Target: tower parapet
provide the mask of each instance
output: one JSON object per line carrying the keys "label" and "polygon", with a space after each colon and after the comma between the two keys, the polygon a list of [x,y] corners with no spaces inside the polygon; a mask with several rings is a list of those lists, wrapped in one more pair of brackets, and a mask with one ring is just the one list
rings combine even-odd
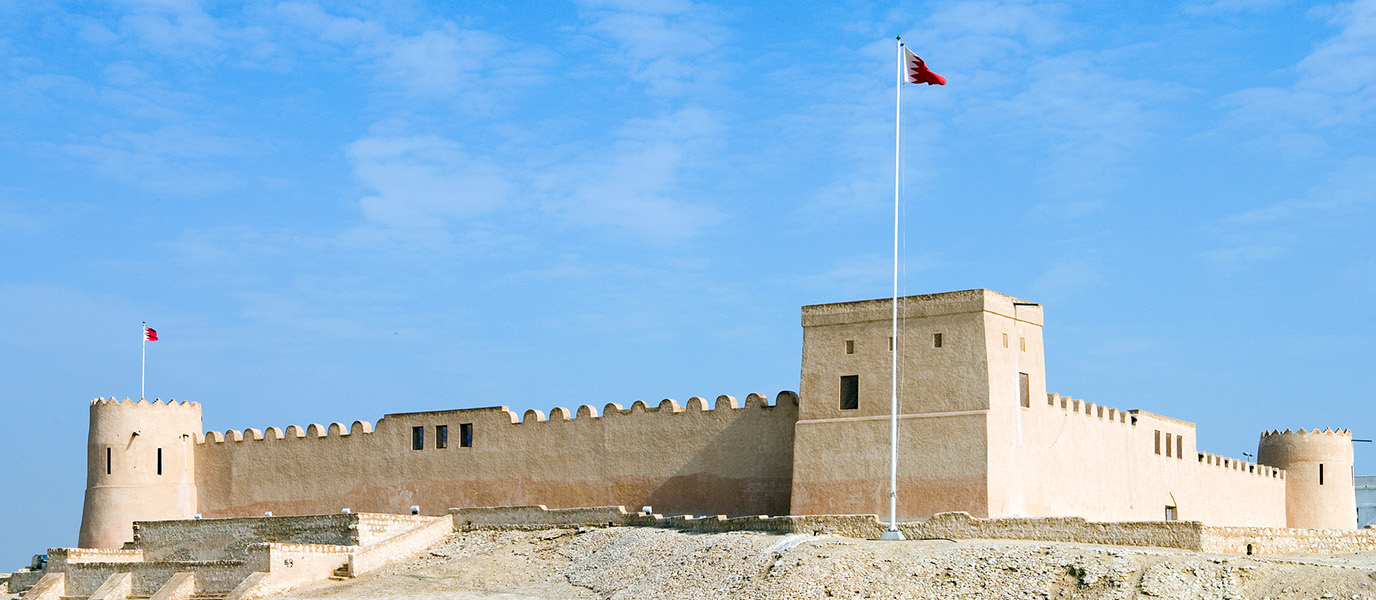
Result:
{"label": "tower parapet", "polygon": [[96,398],[91,402],[88,442],[88,479],[78,546],[89,548],[121,548],[124,542],[132,540],[132,523],[137,520],[187,519],[197,512],[194,457],[196,441],[202,422],[201,407],[198,403],[156,400],[152,402]]}
{"label": "tower parapet", "polygon": [[1355,495],[1353,478],[1354,452],[1350,430],[1292,430],[1264,432],[1260,438],[1257,457],[1259,463],[1281,468],[1286,471],[1286,502],[1287,524],[1291,528],[1356,529]]}

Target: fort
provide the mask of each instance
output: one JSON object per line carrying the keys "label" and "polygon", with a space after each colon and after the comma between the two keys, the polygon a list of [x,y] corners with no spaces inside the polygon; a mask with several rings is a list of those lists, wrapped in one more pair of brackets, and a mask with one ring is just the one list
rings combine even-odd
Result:
{"label": "fort", "polygon": [[[52,550],[70,577],[62,594],[95,596],[99,585],[142,586],[149,595],[192,566],[226,570],[221,592],[296,583],[262,572],[279,561],[352,572],[453,529],[487,526],[629,524],[703,528],[834,531],[869,537],[888,507],[890,365],[897,350],[899,399],[898,518],[911,533],[1135,543],[1239,553],[1376,550],[1376,532],[1356,529],[1352,438],[1346,429],[1273,430],[1261,433],[1256,463],[1198,450],[1195,424],[1139,410],[1122,410],[1046,391],[1041,305],[982,289],[899,298],[898,338],[891,336],[892,299],[804,306],[800,392],[671,401],[513,412],[504,406],[384,415],[373,427],[368,421],[202,432],[201,408],[192,402],[97,399],[90,404],[87,487],[78,548]],[[138,563],[157,575],[116,583],[121,563]]]}
{"label": "fort", "polygon": [[898,340],[890,339],[891,299],[806,306],[802,310],[801,392],[719,398],[562,408],[516,414],[504,407],[388,414],[373,427],[366,421],[203,433],[199,404],[97,399],[91,403],[88,481],[79,545],[88,548],[119,548],[132,539],[131,523],[146,520],[336,513],[345,508],[364,512],[442,514],[449,508],[540,504],[556,508],[614,505],[652,508],[664,514],[778,515],[883,514],[887,507],[889,374],[892,347],[900,352],[899,519],[913,520],[958,510],[976,517],[1079,517],[1096,521],[1184,520],[1219,526],[1355,529],[1356,521],[1351,433],[1329,429],[1262,433],[1256,463],[1198,451],[1194,424],[1140,410],[1121,410],[1045,391],[1042,306],[983,289],[900,298]]}

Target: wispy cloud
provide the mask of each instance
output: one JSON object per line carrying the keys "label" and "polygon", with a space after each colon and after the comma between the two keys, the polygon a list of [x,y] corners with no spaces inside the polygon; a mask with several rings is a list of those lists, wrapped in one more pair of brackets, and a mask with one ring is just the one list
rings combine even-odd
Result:
{"label": "wispy cloud", "polygon": [[612,42],[614,62],[623,66],[632,80],[644,84],[650,95],[668,97],[681,96],[698,84],[713,82],[724,74],[715,51],[728,40],[728,30],[717,22],[717,11],[712,5],[681,0],[669,0],[654,2],[632,2],[620,0],[592,0],[584,3],[582,15],[587,24],[584,30],[592,35]]}
{"label": "wispy cloud", "polygon": [[457,141],[431,135],[401,137],[379,136],[363,138],[349,144],[346,150],[356,178],[375,193],[360,199],[360,208],[366,220],[390,228],[441,228],[450,220],[471,218],[487,214],[500,206],[512,196],[514,188],[503,168],[490,160],[469,154]]}
{"label": "wispy cloud", "polygon": [[1294,77],[1294,83],[1286,86],[1257,87],[1238,91],[1223,97],[1222,102],[1231,109],[1232,120],[1252,127],[1261,135],[1281,141],[1301,135],[1313,145],[1323,145],[1323,141],[1316,136],[1316,130],[1333,132],[1356,126],[1370,127],[1376,117],[1376,0],[1358,0],[1326,10],[1315,9],[1311,15],[1327,17],[1328,22],[1340,30],[1337,34],[1321,43],[1307,56],[1281,75]]}
{"label": "wispy cloud", "polygon": [[133,131],[117,131],[102,135],[90,142],[69,144],[62,147],[69,155],[91,161],[101,175],[130,186],[175,196],[198,195],[221,191],[239,184],[242,180],[240,176],[222,165],[221,159],[240,156],[252,145],[245,141],[205,132],[191,126],[167,125],[149,132]]}
{"label": "wispy cloud", "polygon": [[1205,230],[1219,244],[1204,252],[1204,257],[1217,267],[1230,269],[1280,257],[1330,231],[1347,227],[1363,230],[1359,235],[1365,235],[1376,222],[1376,197],[1371,192],[1376,189],[1376,157],[1359,156],[1348,160],[1334,169],[1322,182],[1310,188],[1302,198],[1282,201],[1258,208],[1229,215]]}

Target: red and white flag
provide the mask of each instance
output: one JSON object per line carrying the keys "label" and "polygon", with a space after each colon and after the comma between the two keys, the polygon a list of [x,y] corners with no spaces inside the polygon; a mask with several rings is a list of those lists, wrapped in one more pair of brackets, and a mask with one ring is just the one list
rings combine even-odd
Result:
{"label": "red and white flag", "polygon": [[156,330],[145,326],[144,329],[144,337],[145,341],[158,341],[158,336]]}
{"label": "red and white flag", "polygon": [[906,82],[914,84],[926,83],[929,85],[946,85],[946,79],[940,75],[929,70],[922,59],[917,56],[909,49],[905,45],[904,49],[904,70]]}

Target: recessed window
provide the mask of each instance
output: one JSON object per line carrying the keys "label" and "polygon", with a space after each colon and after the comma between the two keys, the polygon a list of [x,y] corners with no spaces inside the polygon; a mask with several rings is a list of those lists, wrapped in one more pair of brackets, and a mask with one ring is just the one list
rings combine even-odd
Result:
{"label": "recessed window", "polygon": [[1165,506],[1165,521],[1177,521],[1177,506]]}
{"label": "recessed window", "polygon": [[163,475],[163,451],[162,447],[157,449],[156,466],[156,471],[158,475]]}
{"label": "recessed window", "polygon": [[894,339],[891,335],[888,339],[889,345],[889,351],[893,352],[894,348]]}
{"label": "recessed window", "polygon": [[112,449],[107,446],[106,453],[106,471],[107,475],[111,474],[112,470]]}
{"label": "recessed window", "polygon": [[1183,458],[1183,436],[1177,434],[1176,439],[1176,457],[1179,459]]}
{"label": "recessed window", "polygon": [[473,447],[473,425],[470,423],[464,423],[460,425],[460,447]]}
{"label": "recessed window", "polygon": [[1024,337],[1019,337],[1020,343],[1020,350],[1025,352],[1026,350],[1026,342]]}
{"label": "recessed window", "polygon": [[845,350],[845,354],[851,355],[855,353],[855,340],[846,340],[844,343]]}
{"label": "recessed window", "polygon": [[1161,453],[1161,433],[1158,429],[1154,433],[1155,450],[1155,454],[1160,455]]}
{"label": "recessed window", "polygon": [[938,348],[942,347],[943,343],[943,333],[933,333],[933,347]]}
{"label": "recessed window", "polygon": [[1319,485],[1324,485],[1324,466],[1321,462],[1318,466],[1319,466],[1319,477],[1318,481]]}
{"label": "recessed window", "polygon": [[1003,332],[1002,337],[1002,344],[1004,348],[1008,348],[1009,346],[1008,338],[1008,334]]}
{"label": "recessed window", "polygon": [[447,448],[447,425],[436,425],[435,427],[436,449],[442,449]]}
{"label": "recessed window", "polygon": [[853,410],[858,408],[858,375],[841,376],[840,389],[840,410]]}
{"label": "recessed window", "polygon": [[1030,379],[1028,373],[1019,373],[1020,397],[1020,405],[1025,408],[1030,408]]}
{"label": "recessed window", "polygon": [[423,450],[424,446],[424,426],[416,426],[412,428],[412,444],[413,450]]}

